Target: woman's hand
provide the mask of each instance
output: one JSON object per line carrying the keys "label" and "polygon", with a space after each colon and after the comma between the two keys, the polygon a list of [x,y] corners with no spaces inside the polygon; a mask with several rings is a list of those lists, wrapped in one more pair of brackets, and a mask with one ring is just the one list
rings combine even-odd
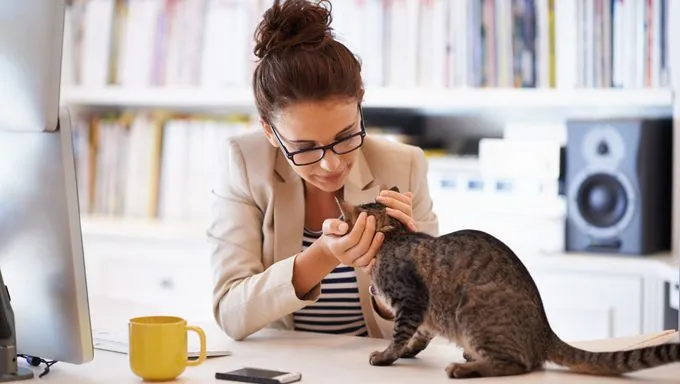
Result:
{"label": "woman's hand", "polygon": [[396,219],[409,228],[411,231],[416,232],[417,228],[412,217],[412,192],[407,192],[404,194],[390,190],[382,190],[376,199],[376,201],[386,206],[387,214]]}
{"label": "woman's hand", "polygon": [[333,256],[342,263],[349,266],[361,268],[365,273],[369,274],[374,263],[374,259],[384,239],[384,235],[376,230],[375,218],[372,216],[367,217],[366,213],[362,212],[359,216],[352,230],[347,234],[348,224],[341,220],[335,219],[328,219],[323,222],[323,236],[319,239],[322,243],[322,246],[327,253]]}

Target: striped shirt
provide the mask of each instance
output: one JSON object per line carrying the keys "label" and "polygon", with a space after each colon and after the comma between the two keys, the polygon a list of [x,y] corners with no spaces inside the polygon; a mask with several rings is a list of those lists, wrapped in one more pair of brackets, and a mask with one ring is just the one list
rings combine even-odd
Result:
{"label": "striped shirt", "polygon": [[[293,313],[294,325],[295,330],[337,334],[367,336],[368,334],[360,304],[358,285],[353,267],[340,264],[327,276],[321,282],[321,294],[316,302]],[[304,250],[320,237],[321,232],[312,232],[305,228],[303,234],[302,250]]]}

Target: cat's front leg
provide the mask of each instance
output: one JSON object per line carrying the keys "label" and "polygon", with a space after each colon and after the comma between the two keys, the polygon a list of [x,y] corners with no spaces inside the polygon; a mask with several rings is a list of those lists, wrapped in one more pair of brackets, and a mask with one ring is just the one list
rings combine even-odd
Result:
{"label": "cat's front leg", "polygon": [[421,327],[415,334],[411,339],[406,348],[402,351],[401,358],[413,358],[416,356],[428,346],[434,335],[429,332],[425,330]]}
{"label": "cat's front leg", "polygon": [[390,365],[400,357],[401,357],[409,342],[423,322],[425,309],[416,302],[412,305],[405,305],[398,309],[394,324],[392,341],[388,347],[382,351],[374,351],[370,356],[369,361],[371,365],[378,366],[385,366]]}

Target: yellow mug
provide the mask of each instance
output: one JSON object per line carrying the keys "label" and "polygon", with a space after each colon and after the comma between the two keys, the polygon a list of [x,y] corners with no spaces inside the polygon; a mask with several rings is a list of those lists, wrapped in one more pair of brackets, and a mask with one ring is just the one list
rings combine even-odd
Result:
{"label": "yellow mug", "polygon": [[[187,325],[187,321],[179,317],[169,316],[145,316],[130,319],[128,326],[129,334],[129,361],[131,369],[136,375],[147,381],[162,381],[173,380],[183,373],[187,366],[195,366],[204,362],[206,358],[206,337],[204,331],[199,327]],[[197,360],[188,360],[188,331],[193,331],[198,334],[200,341],[200,354]]]}

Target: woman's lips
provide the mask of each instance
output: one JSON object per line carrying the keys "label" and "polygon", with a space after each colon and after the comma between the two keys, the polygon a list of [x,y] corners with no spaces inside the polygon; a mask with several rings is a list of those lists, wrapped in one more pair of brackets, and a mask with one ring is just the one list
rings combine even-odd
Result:
{"label": "woman's lips", "polygon": [[332,173],[334,174],[319,175],[318,177],[323,180],[327,182],[333,182],[337,181],[343,176],[345,172],[343,170],[342,172]]}

